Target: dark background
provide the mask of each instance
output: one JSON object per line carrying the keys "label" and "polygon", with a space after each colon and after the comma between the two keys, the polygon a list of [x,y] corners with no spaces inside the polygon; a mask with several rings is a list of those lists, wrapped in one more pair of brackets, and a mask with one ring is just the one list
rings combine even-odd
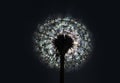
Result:
{"label": "dark background", "polygon": [[94,42],[94,49],[93,54],[89,61],[85,64],[83,68],[80,69],[80,71],[76,71],[68,73],[65,73],[65,83],[115,83],[119,81],[119,57],[120,59],[119,50],[119,2],[107,1],[80,1],[82,0],[76,1],[57,1],[59,0],[53,1],[46,1],[48,0],[43,1],[39,0],[40,1],[34,1],[28,0],[30,1],[4,1],[5,6],[4,4],[2,7],[1,13],[2,13],[1,17],[3,22],[1,26],[1,36],[2,34],[1,40],[3,41],[1,46],[4,51],[2,51],[1,58],[2,56],[1,64],[2,62],[1,69],[1,83],[5,83],[9,82],[16,83],[25,83],[23,82],[30,83],[59,83],[59,74],[60,73],[55,70],[49,69],[45,67],[45,66],[41,64],[33,52],[32,41],[32,34],[36,28],[38,22],[42,23],[48,17],[52,15],[53,16],[57,15],[68,16],[66,15],[71,16],[78,19],[82,19],[82,21],[89,29],[93,34]]}

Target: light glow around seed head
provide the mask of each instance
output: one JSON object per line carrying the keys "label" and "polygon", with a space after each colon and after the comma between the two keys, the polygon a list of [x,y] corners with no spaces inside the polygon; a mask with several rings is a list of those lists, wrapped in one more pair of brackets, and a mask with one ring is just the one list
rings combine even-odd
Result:
{"label": "light glow around seed head", "polygon": [[52,41],[57,38],[58,35],[67,35],[72,38],[73,42],[73,47],[69,49],[67,53],[65,54],[64,69],[69,71],[70,70],[77,69],[86,61],[93,49],[91,33],[90,32],[86,27],[86,26],[79,21],[77,21],[73,18],[69,17],[60,18],[59,16],[58,18],[54,18],[51,20],[48,19],[45,23],[41,24],[38,24],[38,27],[34,33],[33,38],[34,44],[34,48],[36,55],[38,55],[39,58],[40,56],[40,60],[42,63],[46,63],[50,68],[55,68],[59,69],[60,67],[60,56],[56,56],[58,55],[56,54],[60,55],[59,54],[56,50],[54,45],[53,45]]}

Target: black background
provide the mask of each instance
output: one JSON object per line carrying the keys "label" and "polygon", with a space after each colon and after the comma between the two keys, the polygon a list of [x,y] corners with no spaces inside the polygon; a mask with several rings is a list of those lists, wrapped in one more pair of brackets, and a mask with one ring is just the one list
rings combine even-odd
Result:
{"label": "black background", "polygon": [[55,70],[49,69],[45,67],[45,66],[41,64],[33,52],[32,41],[32,34],[36,28],[38,22],[42,23],[47,17],[52,16],[58,15],[67,16],[71,16],[78,19],[82,19],[82,21],[89,29],[93,34],[94,42],[94,49],[92,57],[90,59],[84,66],[80,71],[76,71],[68,73],[65,73],[65,83],[109,83],[107,82],[115,83],[120,80],[119,79],[119,26],[119,2],[107,1],[80,1],[82,0],[76,1],[57,1],[59,0],[53,1],[46,1],[48,0],[43,1],[39,0],[40,1],[34,1],[28,0],[30,1],[4,1],[5,6],[4,4],[2,7],[2,13],[1,17],[2,19],[3,25],[1,28],[1,35],[4,36],[0,38],[3,42],[1,44],[3,50],[1,56],[2,61],[1,70],[2,81],[1,83],[13,82],[14,83],[25,83],[23,82],[29,83],[27,82],[34,83],[59,83],[59,74],[60,73]]}

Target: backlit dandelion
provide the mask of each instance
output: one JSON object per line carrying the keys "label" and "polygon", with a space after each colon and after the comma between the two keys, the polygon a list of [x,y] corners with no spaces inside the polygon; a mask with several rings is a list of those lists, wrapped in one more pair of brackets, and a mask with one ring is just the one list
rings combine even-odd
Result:
{"label": "backlit dandelion", "polygon": [[[50,19],[46,21],[42,24],[38,24],[38,26],[35,32],[33,37],[35,53],[40,57],[41,62],[45,63],[51,68],[60,68],[60,58],[61,52],[64,52],[64,69],[66,70],[70,70],[79,68],[86,60],[89,56],[92,51],[93,46],[92,45],[92,39],[90,31],[86,28],[86,26],[79,21],[77,21],[74,19],[70,17],[66,17],[62,18],[58,17],[59,18]],[[62,50],[57,50],[60,49]]]}

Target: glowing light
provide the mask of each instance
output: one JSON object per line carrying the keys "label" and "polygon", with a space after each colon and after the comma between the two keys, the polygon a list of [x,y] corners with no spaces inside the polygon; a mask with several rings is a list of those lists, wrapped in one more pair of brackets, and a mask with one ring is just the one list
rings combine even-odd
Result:
{"label": "glowing light", "polygon": [[56,56],[60,54],[56,51],[56,50],[52,42],[53,40],[57,38],[57,36],[61,34],[66,35],[67,35],[73,39],[73,47],[70,49],[68,51],[65,55],[65,57],[64,66],[65,70],[70,70],[78,68],[89,56],[89,55],[92,51],[92,42],[91,34],[87,28],[81,22],[77,21],[74,19],[70,17],[66,17],[64,18],[56,18],[51,20],[47,20],[43,25],[38,24],[38,27],[34,33],[33,39],[34,43],[34,48],[36,53],[40,58],[41,62],[47,63],[49,67],[54,68],[60,68],[60,56]]}

